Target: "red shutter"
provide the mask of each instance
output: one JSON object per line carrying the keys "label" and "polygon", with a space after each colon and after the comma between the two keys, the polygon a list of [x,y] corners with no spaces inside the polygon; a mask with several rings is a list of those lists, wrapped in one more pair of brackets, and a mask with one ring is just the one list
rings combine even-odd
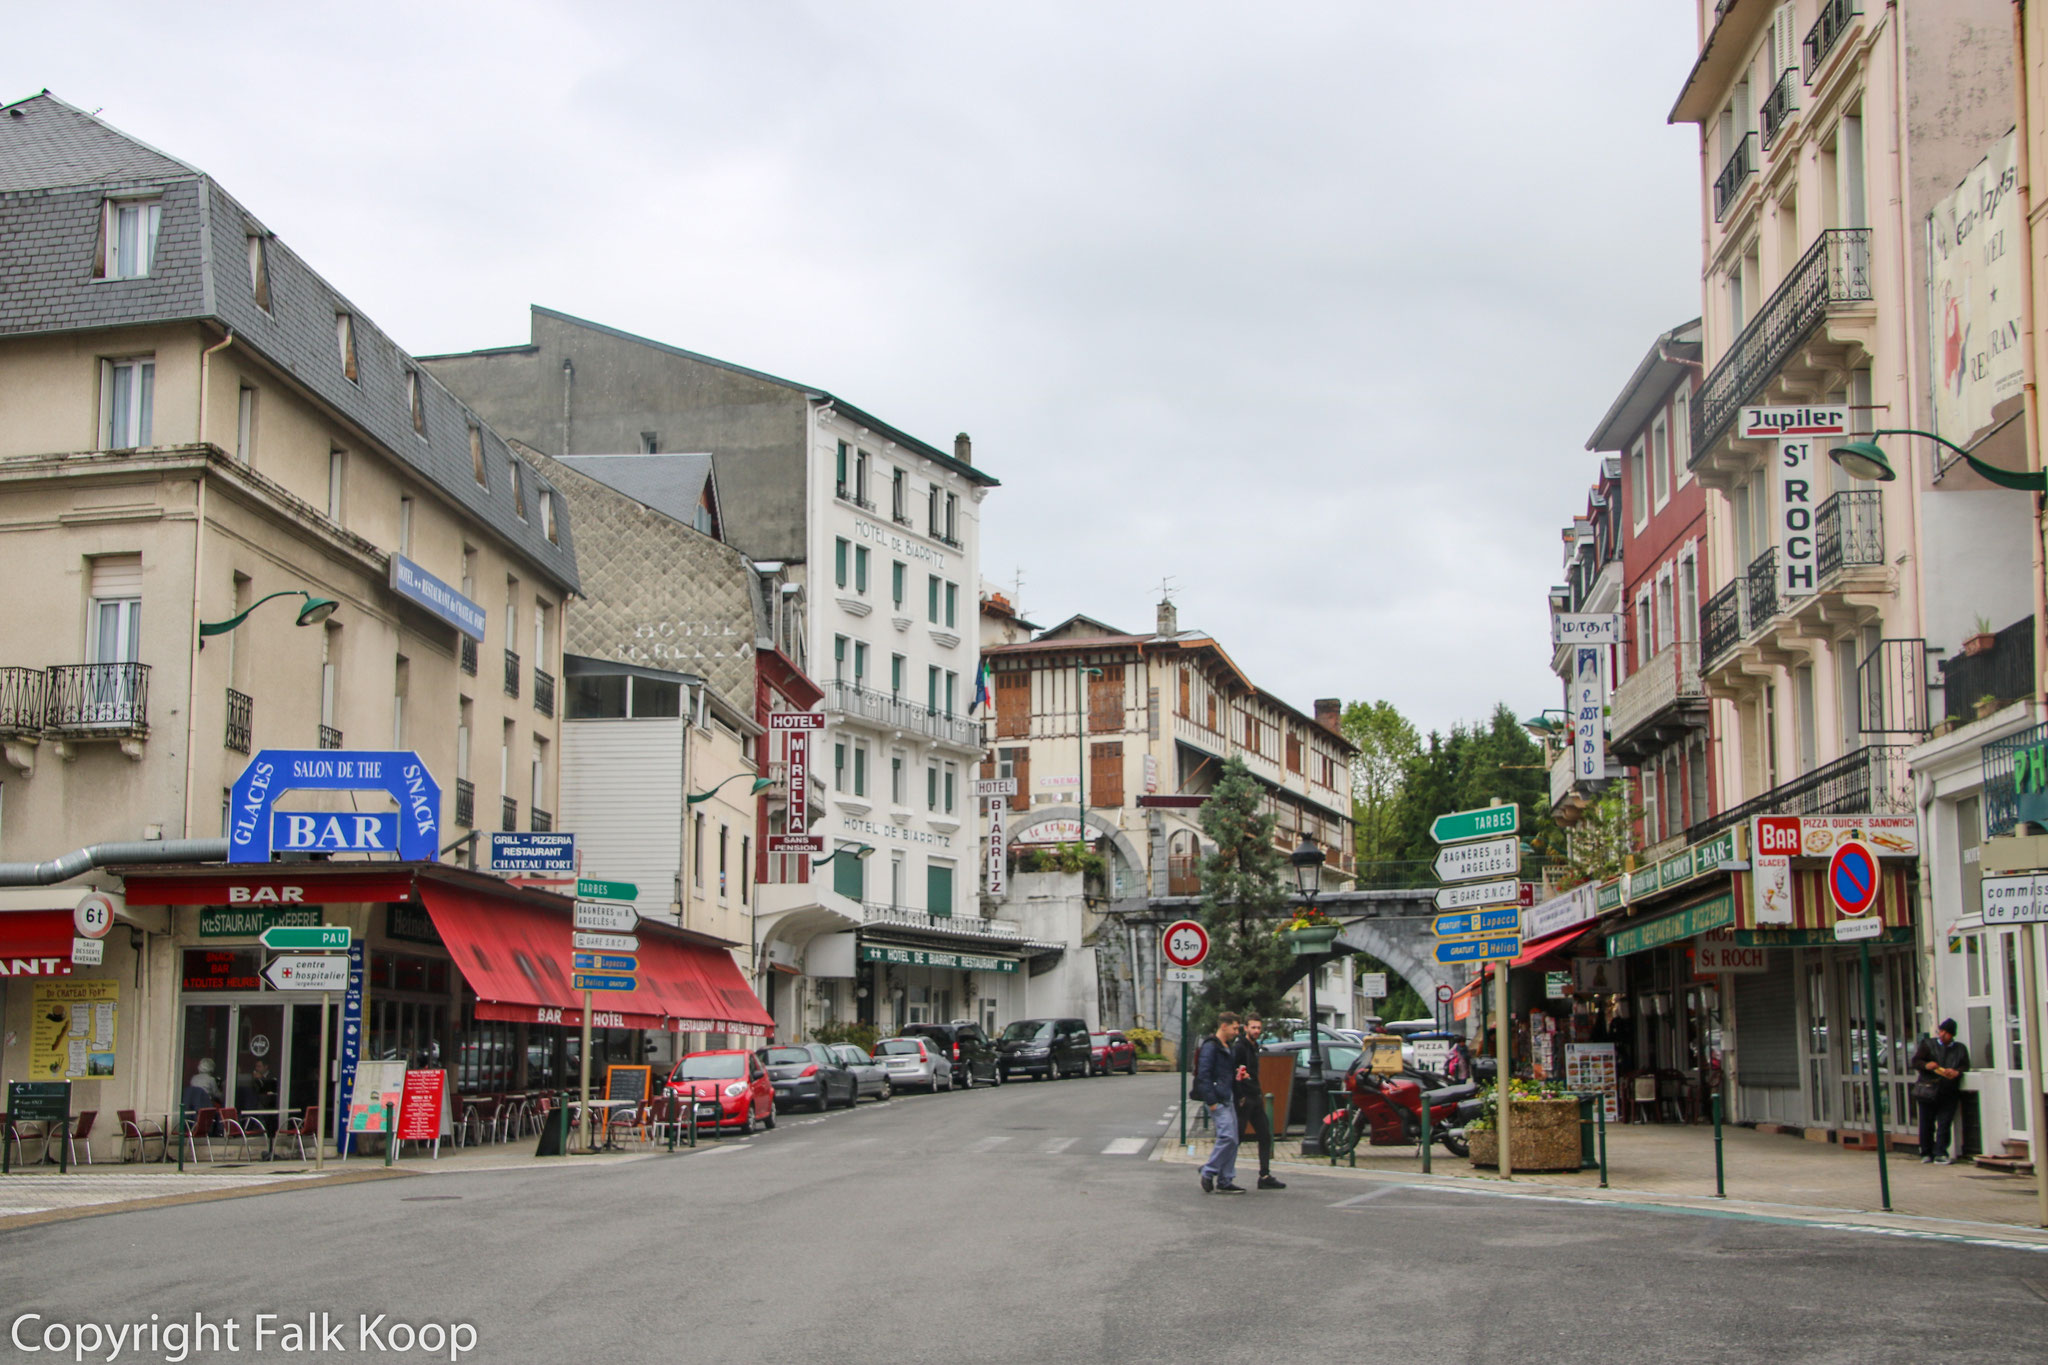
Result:
{"label": "red shutter", "polygon": [[1121,742],[1098,742],[1090,745],[1091,762],[1089,806],[1109,809],[1123,805],[1123,746]]}

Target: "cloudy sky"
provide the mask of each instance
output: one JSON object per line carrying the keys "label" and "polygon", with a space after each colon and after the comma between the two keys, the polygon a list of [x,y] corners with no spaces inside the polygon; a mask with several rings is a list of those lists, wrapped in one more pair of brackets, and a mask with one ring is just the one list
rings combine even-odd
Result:
{"label": "cloudy sky", "polygon": [[1324,4],[539,3],[100,6],[84,43],[78,14],[49,4],[15,12],[0,65],[0,99],[45,88],[215,175],[411,351],[429,353],[525,341],[529,303],[543,304],[826,388],[941,446],[963,428],[1002,486],[984,506],[983,573],[1047,625],[1078,610],[1130,629],[1149,628],[1162,577],[1173,578],[1183,625],[1210,630],[1256,679],[1304,708],[1313,697],[1390,698],[1424,726],[1446,726],[1505,699],[1524,714],[1560,701],[1548,664],[1545,588],[1559,577],[1559,529],[1582,504],[1595,466],[1584,441],[1658,331],[1698,314],[1698,173],[1693,132],[1664,122],[1696,47],[1693,5],[1675,0]]}

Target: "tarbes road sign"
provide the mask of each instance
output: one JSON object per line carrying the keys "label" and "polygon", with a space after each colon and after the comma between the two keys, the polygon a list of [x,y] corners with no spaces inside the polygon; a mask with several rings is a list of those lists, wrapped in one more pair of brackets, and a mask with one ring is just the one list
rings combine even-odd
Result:
{"label": "tarbes road sign", "polygon": [[1442,887],[1435,894],[1435,905],[1440,910],[1457,910],[1489,905],[1518,905],[1521,898],[1521,883],[1513,877],[1501,880],[1462,884]]}
{"label": "tarbes road sign", "polygon": [[1432,838],[1440,845],[1487,837],[1518,833],[1519,826],[1519,805],[1509,804],[1446,814],[1438,817],[1432,823]]}
{"label": "tarbes road sign", "polygon": [[273,925],[263,930],[259,938],[264,947],[276,950],[346,951],[352,942],[352,929],[348,926],[330,926],[326,925],[298,926]]}
{"label": "tarbes road sign", "polygon": [[1511,835],[1506,837],[1451,845],[1441,849],[1434,862],[1433,871],[1441,881],[1461,881],[1484,877],[1502,877],[1518,873],[1520,865],[1520,839]]}
{"label": "tarbes road sign", "polygon": [[633,906],[582,901],[575,902],[572,927],[577,930],[591,930],[609,932],[630,932],[637,928],[639,917]]}
{"label": "tarbes road sign", "polygon": [[345,991],[348,985],[349,961],[346,956],[338,954],[279,955],[264,968],[263,976],[276,990],[296,990]]}
{"label": "tarbes road sign", "polygon": [[1494,938],[1478,938],[1440,942],[1435,947],[1436,960],[1440,963],[1478,962],[1509,959],[1519,954],[1521,947],[1519,934]]}
{"label": "tarbes road sign", "polygon": [[1204,961],[1209,952],[1210,942],[1207,932],[1198,922],[1191,920],[1179,920],[1168,926],[1163,936],[1163,952],[1170,967],[1195,968]]}
{"label": "tarbes road sign", "polygon": [[637,900],[637,886],[633,883],[578,879],[576,896],[583,899],[631,902]]}

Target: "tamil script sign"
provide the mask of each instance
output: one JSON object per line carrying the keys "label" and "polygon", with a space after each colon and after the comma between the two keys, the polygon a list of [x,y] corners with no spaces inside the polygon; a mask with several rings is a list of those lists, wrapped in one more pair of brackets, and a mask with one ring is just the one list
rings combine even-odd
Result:
{"label": "tamil script sign", "polygon": [[1552,617],[1554,643],[1559,645],[1600,644],[1611,645],[1621,643],[1620,616],[1614,613],[1596,614],[1560,614]]}
{"label": "tamil script sign", "polygon": [[1605,777],[1606,765],[1604,711],[1604,666],[1608,649],[1604,646],[1580,646],[1575,648],[1572,693],[1574,776],[1580,782],[1600,781]]}
{"label": "tamil script sign", "polygon": [[2015,134],[2009,131],[1930,214],[1927,287],[1936,433],[1963,444],[1991,423],[1994,406],[2021,393],[2023,354],[2020,334],[2023,293],[2020,254],[2027,248],[2019,212]]}

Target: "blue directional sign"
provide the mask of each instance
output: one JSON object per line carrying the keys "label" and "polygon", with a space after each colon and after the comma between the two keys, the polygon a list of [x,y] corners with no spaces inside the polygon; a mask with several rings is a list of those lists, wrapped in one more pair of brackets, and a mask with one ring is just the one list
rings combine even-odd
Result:
{"label": "blue directional sign", "polygon": [[638,964],[636,955],[583,952],[572,953],[572,967],[578,971],[613,972],[636,972]]}
{"label": "blue directional sign", "polygon": [[485,609],[404,556],[393,554],[390,560],[389,577],[392,590],[442,619],[472,639],[481,642],[484,638],[487,615]]}
{"label": "blue directional sign", "polygon": [[1512,959],[1521,952],[1521,939],[1517,934],[1491,938],[1474,938],[1437,943],[1435,951],[1436,961],[1444,964]]}
{"label": "blue directional sign", "polygon": [[571,980],[575,990],[629,992],[637,989],[637,978],[630,975],[613,975],[576,972]]}
{"label": "blue directional sign", "polygon": [[1519,907],[1508,906],[1490,909],[1437,916],[1432,930],[1438,937],[1449,938],[1468,937],[1482,934],[1519,933],[1521,912]]}

